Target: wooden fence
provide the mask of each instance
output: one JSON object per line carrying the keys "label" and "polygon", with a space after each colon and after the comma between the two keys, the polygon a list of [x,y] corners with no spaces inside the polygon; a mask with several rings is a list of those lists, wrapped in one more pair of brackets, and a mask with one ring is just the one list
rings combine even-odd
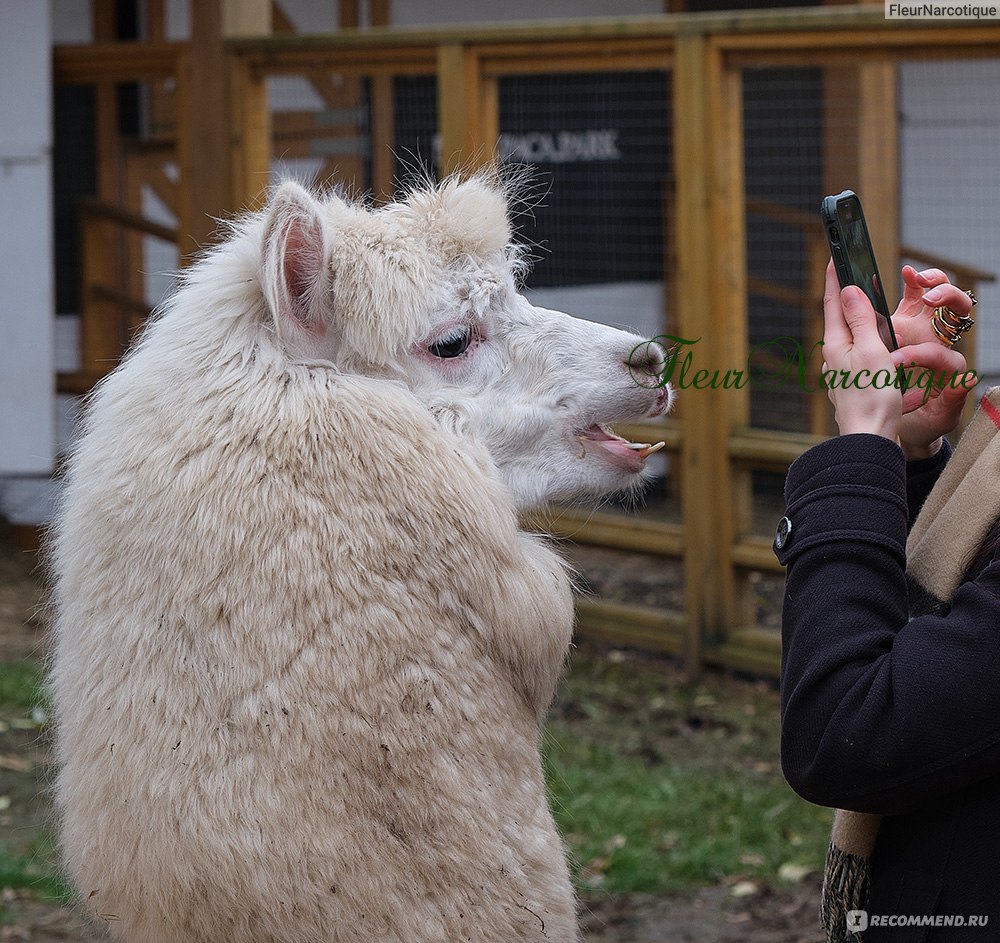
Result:
{"label": "wooden fence", "polygon": [[[191,47],[169,43],[59,48],[55,54],[56,83],[93,85],[98,91],[99,161],[116,163],[119,181],[135,166],[176,216],[176,227],[142,220],[135,189],[113,184],[82,210],[84,362],[80,374],[61,379],[64,390],[81,389],[110,367],[146,302],[119,262],[136,239],[175,240],[182,255],[194,248],[190,234],[205,233],[204,219],[258,204],[274,159],[295,152],[296,143],[317,132],[315,120],[269,108],[269,82],[280,76],[301,77],[341,125],[338,155],[326,174],[386,197],[393,191],[394,126],[392,82],[399,77],[435,76],[440,171],[467,170],[492,159],[501,130],[499,85],[508,76],[655,71],[670,75],[672,155],[664,155],[665,324],[676,336],[699,339],[699,361],[719,369],[747,363],[751,353],[749,298],[754,294],[797,308],[804,345],[817,337],[824,251],[821,232],[808,213],[746,192],[743,79],[756,70],[806,67],[824,70],[824,120],[848,131],[850,147],[826,147],[826,176],[845,176],[864,194],[883,268],[907,255],[928,262],[947,262],[900,246],[896,122],[896,67],[916,59],[1000,57],[1000,24],[885,22],[880,8],[818,8],[429,31],[375,29],[326,37],[285,35],[230,41],[223,46],[225,87],[212,118],[227,131],[214,142],[199,139],[195,115],[207,106],[192,83]],[[577,542],[645,553],[683,570],[683,606],[670,610],[581,598],[580,631],[680,655],[694,668],[706,663],[774,675],[780,647],[776,629],[760,625],[751,574],[781,580],[767,526],[753,520],[753,473],[782,475],[791,461],[830,429],[825,394],[814,393],[805,427],[796,432],[762,428],[751,423],[751,390],[711,387],[683,392],[675,418],[622,430],[633,438],[666,440],[680,511],[675,520],[644,514],[557,512],[534,520]],[[747,270],[747,221],[757,217],[798,230],[803,243],[803,284],[792,286]],[[115,138],[112,87],[145,82],[160,121],[138,153]],[[197,205],[198,180],[210,174],[226,205]],[[367,179],[359,178],[350,150],[364,136]],[[964,286],[992,275],[953,262]],[[356,105],[363,81],[370,121],[360,128]]]}

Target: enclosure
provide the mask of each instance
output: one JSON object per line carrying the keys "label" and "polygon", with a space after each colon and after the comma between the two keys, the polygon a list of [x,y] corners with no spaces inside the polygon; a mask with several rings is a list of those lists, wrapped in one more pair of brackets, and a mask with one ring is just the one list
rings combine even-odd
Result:
{"label": "enclosure", "polygon": [[[68,398],[84,392],[117,361],[132,335],[170,286],[168,272],[213,238],[214,219],[257,204],[266,185],[283,175],[389,199],[415,174],[470,170],[499,158],[534,168],[518,225],[536,260],[525,287],[534,302],[668,339],[679,407],[667,421],[621,431],[633,439],[667,442],[654,486],[639,507],[608,505],[596,512],[554,507],[528,522],[567,539],[588,590],[577,600],[579,632],[682,656],[692,668],[708,663],[765,674],[777,673],[781,572],[770,548],[786,467],[799,453],[832,430],[829,404],[818,384],[821,286],[827,251],[816,211],[822,195],[850,187],[863,195],[884,275],[905,260],[944,267],[963,288],[974,288],[989,312],[998,247],[992,233],[1000,199],[990,178],[1000,124],[1000,23],[885,20],[881,7],[833,7],[435,30],[374,29],[323,36],[296,35],[276,4],[274,36],[226,39],[220,28],[196,31],[191,42],[99,43],[55,50],[58,310],[79,313],[80,359],[59,373],[59,390]],[[963,348],[982,373],[1000,372],[1000,335],[988,328]]]}

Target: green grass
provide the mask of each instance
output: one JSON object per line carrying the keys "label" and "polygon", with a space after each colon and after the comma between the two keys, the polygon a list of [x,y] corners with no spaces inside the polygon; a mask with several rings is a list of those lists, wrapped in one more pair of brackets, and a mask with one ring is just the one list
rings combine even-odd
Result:
{"label": "green grass", "polygon": [[0,888],[30,889],[36,897],[50,900],[67,901],[72,898],[72,890],[59,872],[56,864],[57,855],[51,835],[44,829],[37,827],[31,830],[34,837],[26,850],[18,852],[7,849],[0,842]]}
{"label": "green grass", "polygon": [[24,747],[40,735],[32,715],[33,710],[44,703],[43,672],[35,661],[0,662],[0,753],[7,754],[7,761],[0,769],[0,818],[5,822],[0,838],[0,888],[29,889],[38,897],[49,899],[66,899],[67,888],[56,867],[56,853],[50,832],[41,822],[23,819],[21,811],[43,787],[35,770],[28,763],[22,771],[17,762],[24,754]]}
{"label": "green grass", "polygon": [[553,723],[547,733],[546,766],[556,820],[570,847],[580,885],[599,885],[607,891],[657,893],[742,876],[774,882],[784,868],[807,868],[821,864],[829,831],[829,813],[801,801],[783,784],[766,775],[752,776],[741,770],[709,770],[666,764],[652,766],[611,748],[583,740],[564,725]]}
{"label": "green grass", "polygon": [[690,685],[669,662],[626,655],[616,659],[584,652],[577,656],[544,733],[543,752],[553,811],[569,848],[580,890],[596,887],[611,893],[659,893],[693,886],[745,880],[775,884],[821,869],[828,840],[831,813],[799,799],[784,782],[778,761],[779,733],[777,692],[766,684],[713,675]]}
{"label": "green grass", "polygon": [[35,662],[23,660],[14,662],[0,663],[0,710],[7,714],[21,711],[26,713],[43,701],[42,669]]}

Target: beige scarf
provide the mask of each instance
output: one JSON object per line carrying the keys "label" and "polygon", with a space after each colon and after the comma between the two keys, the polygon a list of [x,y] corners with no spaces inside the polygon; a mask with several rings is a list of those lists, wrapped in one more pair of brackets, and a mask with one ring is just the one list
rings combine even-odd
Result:
{"label": "beige scarf", "polygon": [[[952,456],[921,509],[907,540],[907,571],[912,615],[945,610],[973,558],[1000,512],[1000,489],[996,488],[1000,462],[1000,386],[987,391]],[[821,922],[829,943],[861,942],[861,934],[847,928],[847,912],[866,909],[869,886],[869,858],[874,851],[881,815],[836,810],[822,889]]]}

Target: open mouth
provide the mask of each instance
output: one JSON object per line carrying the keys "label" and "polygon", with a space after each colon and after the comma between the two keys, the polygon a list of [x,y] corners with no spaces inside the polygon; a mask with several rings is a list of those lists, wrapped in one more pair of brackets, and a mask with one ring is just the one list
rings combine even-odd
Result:
{"label": "open mouth", "polygon": [[616,434],[604,424],[594,424],[580,432],[577,437],[581,444],[592,441],[600,447],[617,463],[632,471],[641,471],[647,458],[665,447],[665,442],[661,441],[655,444],[631,442]]}

